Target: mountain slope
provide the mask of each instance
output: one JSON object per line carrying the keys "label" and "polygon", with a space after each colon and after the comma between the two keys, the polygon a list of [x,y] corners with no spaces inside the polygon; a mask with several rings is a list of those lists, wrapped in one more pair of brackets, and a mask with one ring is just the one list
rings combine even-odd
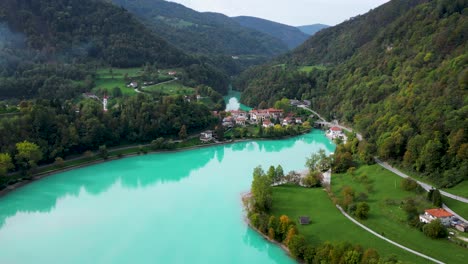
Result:
{"label": "mountain slope", "polygon": [[[370,12],[334,27],[322,30],[289,55],[283,57],[273,64],[263,66],[245,73],[238,83],[244,91],[242,102],[255,106],[264,101],[271,104],[282,97],[310,99],[314,108],[330,119],[336,118],[343,122],[351,124],[364,135],[368,142],[367,149],[374,155],[399,162],[408,169],[416,171],[441,186],[449,187],[467,179],[468,175],[468,47],[468,10],[466,1],[435,0],[417,1],[394,0]],[[304,66],[312,69],[310,73],[303,72]]]}
{"label": "mountain slope", "polygon": [[254,17],[244,16],[240,16],[231,18],[233,19],[243,26],[249,28],[259,31],[274,37],[281,40],[291,49],[295,48],[304,42],[309,36],[305,34],[298,29],[294,27],[279,23],[267,20]]}
{"label": "mountain slope", "polygon": [[103,1],[87,0],[39,0],[35,1],[23,0],[1,0],[0,5],[0,22],[6,23],[13,31],[23,33],[26,37],[27,46],[31,48],[56,59],[65,57],[98,59],[115,66],[123,67],[140,66],[146,62],[156,62],[163,65],[179,65],[188,58],[187,56],[148,30],[125,10],[114,6]]}
{"label": "mountain slope", "polygon": [[323,29],[330,27],[330,26],[322,24],[311,24],[313,25],[309,25],[299,26],[297,27],[300,31],[310,36],[314,35],[314,34]]}
{"label": "mountain slope", "polygon": [[287,46],[279,40],[268,35],[260,32],[242,27],[236,22],[230,18],[221,14],[213,13],[200,13],[176,3],[159,0],[112,0],[113,3],[128,10],[142,19],[151,29],[174,45],[188,52],[206,54],[243,55],[254,55],[273,56],[287,51]]}

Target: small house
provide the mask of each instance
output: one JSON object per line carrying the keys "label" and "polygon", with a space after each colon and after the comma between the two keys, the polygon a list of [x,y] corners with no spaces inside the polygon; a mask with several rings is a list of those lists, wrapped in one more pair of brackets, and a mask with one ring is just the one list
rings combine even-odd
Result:
{"label": "small house", "polygon": [[303,216],[299,217],[299,223],[302,225],[306,225],[310,224],[310,218],[306,216]]}
{"label": "small house", "polygon": [[132,82],[127,86],[134,89],[138,88],[138,83],[136,82]]}
{"label": "small house", "polygon": [[206,132],[202,132],[200,136],[200,140],[205,143],[210,141],[213,140],[213,132],[211,131],[204,131]]}
{"label": "small house", "polygon": [[437,209],[429,209],[425,210],[425,213],[419,216],[420,222],[428,224],[434,220],[438,219],[442,222],[441,223],[447,226],[449,226],[451,221],[452,216],[454,215],[444,209],[440,208],[435,208]]}
{"label": "small house", "polygon": [[302,123],[302,118],[298,117],[296,118],[295,119],[295,123],[298,124],[302,124],[303,122]]}

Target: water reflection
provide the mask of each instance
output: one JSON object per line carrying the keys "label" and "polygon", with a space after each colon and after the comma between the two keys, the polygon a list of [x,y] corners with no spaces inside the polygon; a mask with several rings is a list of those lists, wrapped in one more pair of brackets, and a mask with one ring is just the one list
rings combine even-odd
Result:
{"label": "water reflection", "polygon": [[[147,245],[166,248],[181,247],[187,255],[202,256],[198,249],[193,250],[192,242],[203,238],[210,232],[226,234],[216,240],[216,245],[241,252],[238,256],[227,251],[217,253],[227,255],[242,262],[246,259],[258,258],[256,263],[290,263],[276,246],[268,244],[254,232],[243,225],[238,218],[242,212],[239,194],[249,188],[251,181],[251,170],[258,165],[282,164],[286,171],[304,167],[304,157],[319,148],[334,149],[319,130],[310,134],[280,141],[252,141],[172,153],[152,154],[105,163],[59,174],[29,185],[10,194],[0,200],[0,244],[11,258],[21,254],[27,248],[36,254],[43,253],[55,260],[57,256],[80,263],[88,263],[82,258],[99,256],[106,250],[116,251],[122,257],[139,259],[153,257],[150,253],[139,251],[141,241],[148,241]],[[51,252],[49,248],[29,247],[50,233],[48,240],[51,249],[63,247],[62,252]],[[67,251],[82,247],[86,245],[94,250],[76,258]],[[123,245],[114,241],[116,229],[122,238]],[[100,232],[94,241],[88,241],[88,236]],[[160,257],[165,255],[166,249],[155,253]],[[182,236],[194,238],[190,240],[178,241]],[[211,251],[210,247],[200,246],[200,250]],[[205,219],[216,219],[214,224]],[[9,259],[0,255],[0,261]],[[28,263],[25,255],[23,262]]]}

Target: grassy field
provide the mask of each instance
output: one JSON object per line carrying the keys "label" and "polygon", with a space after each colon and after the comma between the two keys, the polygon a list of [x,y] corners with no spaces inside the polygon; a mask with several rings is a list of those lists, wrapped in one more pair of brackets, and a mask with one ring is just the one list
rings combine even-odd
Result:
{"label": "grassy field", "polygon": [[382,258],[392,255],[398,256],[398,259],[410,263],[426,263],[425,260],[411,253],[405,251],[383,240],[378,238],[357,226],[340,213],[323,189],[314,188],[310,189],[294,186],[286,185],[273,188],[273,207],[272,214],[279,216],[284,214],[292,218],[297,220],[299,216],[309,216],[312,224],[304,226],[298,226],[300,235],[302,233],[311,244],[317,245],[327,241],[334,242],[347,241],[354,244],[359,244],[366,248],[373,248],[377,250]]}
{"label": "grassy field", "polygon": [[112,68],[112,75],[109,68],[102,68],[97,71],[96,86],[93,90],[100,89],[104,89],[111,93],[113,88],[118,87],[121,89],[122,93],[128,95],[133,95],[137,93],[131,88],[126,87],[124,77],[126,73],[130,78],[139,76],[141,72],[141,68],[132,68],[124,69]]}
{"label": "grassy field", "polygon": [[316,65],[312,66],[304,66],[299,68],[298,70],[302,72],[310,73],[311,72],[315,69],[320,70],[326,70],[326,67],[321,65]]}
{"label": "grassy field", "polygon": [[446,197],[443,197],[443,201],[447,206],[458,214],[462,217],[468,220],[468,204]]}
{"label": "grassy field", "polygon": [[367,174],[368,180],[371,184],[373,191],[368,194],[368,202],[371,208],[368,220],[363,221],[364,224],[380,234],[384,234],[386,237],[412,249],[447,263],[464,263],[464,259],[468,258],[468,250],[458,246],[445,239],[435,240],[426,237],[423,233],[416,229],[409,226],[406,222],[406,215],[401,206],[401,201],[409,196],[419,201],[418,209],[420,210],[433,207],[424,200],[425,194],[420,195],[400,189],[400,183],[403,179],[392,173],[377,165],[372,166],[363,166],[356,171],[354,179],[350,174],[334,174],[332,178],[332,189],[336,196],[340,196],[340,192],[344,186],[351,186],[357,193],[362,192],[367,192],[366,187],[358,179],[359,175]]}
{"label": "grassy field", "polygon": [[444,188],[443,190],[450,193],[464,197],[468,197],[468,181],[465,180],[459,184],[451,188]]}
{"label": "grassy field", "polygon": [[157,85],[149,86],[143,89],[143,91],[160,93],[166,95],[190,95],[194,94],[195,89],[190,87],[185,86],[178,81],[171,81],[173,82],[169,82],[162,84]]}
{"label": "grassy field", "polygon": [[[445,191],[452,194],[457,195],[464,197],[468,197],[468,181],[464,181],[453,187],[449,188],[443,188],[441,189]],[[401,164],[395,163],[391,165],[404,173],[419,181],[432,185],[436,187],[435,183],[431,182],[431,180],[420,175],[419,175],[413,171],[411,171],[402,167]]]}

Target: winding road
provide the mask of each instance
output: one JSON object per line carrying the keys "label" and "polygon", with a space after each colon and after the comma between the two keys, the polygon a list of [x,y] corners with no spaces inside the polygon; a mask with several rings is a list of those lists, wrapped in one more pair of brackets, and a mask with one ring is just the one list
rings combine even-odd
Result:
{"label": "winding road", "polygon": [[[397,169],[393,167],[386,162],[381,161],[381,160],[376,157],[374,157],[375,162],[384,168],[403,178],[412,178],[406,174],[403,173]],[[459,196],[440,190],[440,193],[444,196],[460,201],[464,203],[468,203],[468,199],[464,197]],[[437,189],[434,187],[426,183],[419,181],[416,180],[417,183],[427,191],[431,190],[432,189]]]}
{"label": "winding road", "polygon": [[438,260],[423,254],[419,252],[406,247],[391,240],[381,235],[369,228],[362,224],[361,223],[350,216],[338,205],[335,206],[340,210],[342,214],[357,225],[376,236],[400,248],[409,252],[436,263],[442,264],[445,263]]}

